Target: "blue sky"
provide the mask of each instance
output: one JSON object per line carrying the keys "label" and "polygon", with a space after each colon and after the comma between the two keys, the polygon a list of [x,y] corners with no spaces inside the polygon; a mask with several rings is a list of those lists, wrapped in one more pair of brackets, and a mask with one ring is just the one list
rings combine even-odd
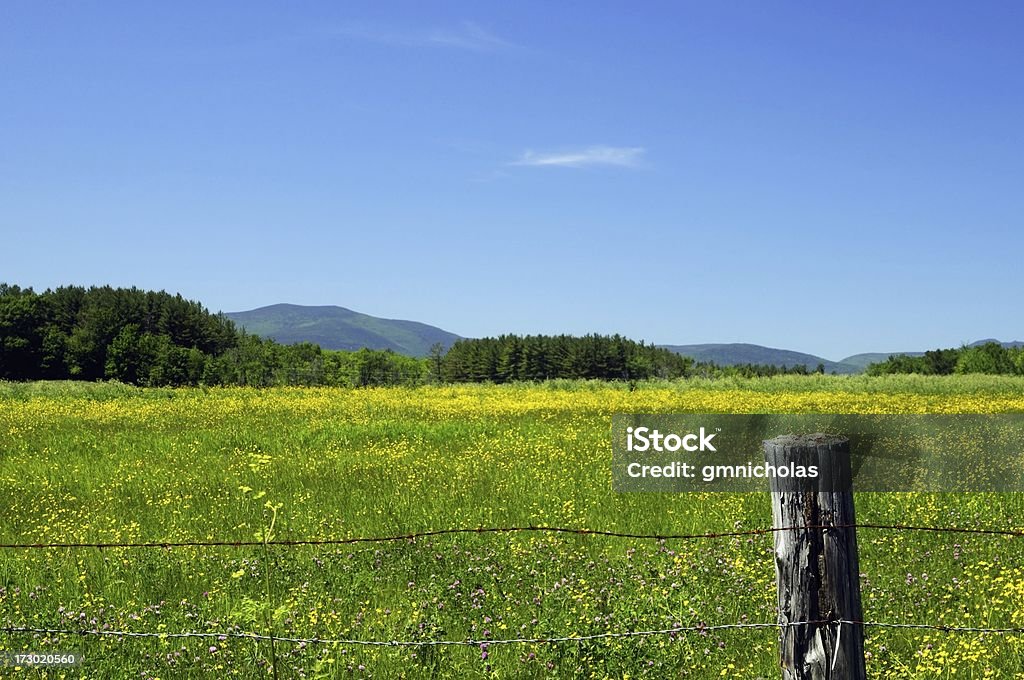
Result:
{"label": "blue sky", "polygon": [[657,343],[750,342],[839,358],[856,352],[926,349],[989,337],[1024,339],[1022,289],[1024,230],[1024,3],[594,3],[590,2],[316,3],[5,3],[0,10],[0,280],[41,289],[66,284],[109,284],[179,292],[216,310],[237,311],[278,302],[337,304],[379,316],[420,320],[462,334],[616,332]]}

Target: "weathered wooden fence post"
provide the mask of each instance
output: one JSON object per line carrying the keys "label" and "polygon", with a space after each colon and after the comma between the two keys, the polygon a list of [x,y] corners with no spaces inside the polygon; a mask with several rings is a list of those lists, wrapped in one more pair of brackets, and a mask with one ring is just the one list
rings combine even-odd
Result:
{"label": "weathered wooden fence post", "polygon": [[[771,476],[773,528],[802,527],[774,532],[779,611],[781,662],[784,680],[861,680],[865,678],[862,625],[838,624],[837,620],[862,621],[862,616],[849,443],[846,438],[820,434],[798,436],[787,435],[763,442],[766,462],[779,468],[794,466],[817,466],[817,479]],[[794,622],[822,622],[805,625],[785,625]]]}

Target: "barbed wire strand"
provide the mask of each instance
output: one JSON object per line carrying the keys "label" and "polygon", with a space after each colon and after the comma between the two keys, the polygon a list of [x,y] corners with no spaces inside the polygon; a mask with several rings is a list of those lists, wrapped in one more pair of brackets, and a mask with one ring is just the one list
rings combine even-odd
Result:
{"label": "barbed wire strand", "polygon": [[[663,629],[599,633],[590,635],[540,638],[485,639],[404,641],[400,640],[375,641],[371,640],[320,638],[301,638],[273,636],[273,641],[295,643],[406,647],[431,646],[469,646],[511,644],[537,644],[586,641],[593,640],[648,636],[689,632],[708,632],[744,628],[779,628],[779,623],[737,623],[706,626],[671,627]],[[271,636],[254,633],[220,632],[196,632],[166,633],[33,628],[29,627],[7,627],[0,630],[9,633],[36,633],[74,635],[95,635],[119,637],[168,638],[236,638],[270,642]],[[782,625],[788,627],[807,625],[812,622],[795,622]]]}
{"label": "barbed wire strand", "polygon": [[479,527],[439,529],[384,536],[342,538],[338,539],[277,539],[266,541],[248,540],[166,541],[136,542],[92,542],[0,543],[0,549],[156,548],[207,547],[254,547],[265,546],[342,545],[364,543],[381,543],[457,534],[510,533],[519,532],[560,533],[634,539],[667,540],[690,540],[756,536],[788,531],[840,529],[863,529],[954,533],[1019,537],[1024,536],[1024,531],[1011,529],[948,527],[868,523],[851,524],[791,526],[730,531],[687,534],[644,534],[580,528],[540,526]]}
{"label": "barbed wire strand", "polygon": [[856,621],[837,618],[836,623],[879,628],[910,629],[917,629],[956,633],[986,633],[999,634],[1024,633],[1024,627],[1011,627],[993,628],[962,626],[956,626],[936,624],[894,623],[871,621]]}
{"label": "barbed wire strand", "polygon": [[34,634],[128,638],[182,639],[186,638],[215,639],[240,639],[282,642],[294,644],[317,644],[386,647],[462,646],[524,644],[551,644],[687,633],[707,634],[718,631],[745,629],[774,629],[805,626],[821,626],[842,624],[855,626],[900,629],[916,629],[955,633],[1001,634],[1024,633],[1024,628],[1016,627],[994,628],[924,624],[893,623],[837,619],[827,620],[775,623],[763,622],[685,626],[646,630],[609,632],[586,635],[497,639],[433,640],[371,640],[324,638],[303,638],[240,632],[202,632],[190,631],[175,633],[58,629],[16,626],[1,627],[0,632],[11,634]]}

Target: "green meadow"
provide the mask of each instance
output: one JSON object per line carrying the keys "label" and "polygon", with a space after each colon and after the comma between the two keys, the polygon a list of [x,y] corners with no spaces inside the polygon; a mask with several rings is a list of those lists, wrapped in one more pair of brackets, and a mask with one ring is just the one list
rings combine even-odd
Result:
{"label": "green meadow", "polygon": [[[276,677],[287,678],[638,678],[778,678],[777,628],[713,629],[720,624],[776,622],[772,535],[660,540],[543,532],[459,533],[386,541],[293,545],[276,542],[386,537],[456,528],[546,526],[658,535],[733,532],[771,527],[769,494],[614,494],[611,490],[609,430],[613,413],[1024,413],[1024,378],[977,377],[783,377],[767,379],[642,384],[638,387],[591,382],[401,388],[143,389],[114,384],[46,383],[0,384],[0,561],[0,650],[30,652],[80,651],[82,665],[69,669],[0,670],[2,677],[135,678]],[[858,532],[865,621],[991,628],[1024,626],[1024,537],[862,529]],[[1024,675],[1024,635],[869,627],[865,631],[868,675],[879,678],[1003,678]],[[1014,493],[931,494],[857,493],[859,523],[1024,530],[1024,496]],[[204,547],[8,547],[52,543],[115,543],[247,542]],[[692,627],[700,630],[555,642],[503,642]],[[273,637],[274,642],[236,636],[252,633]],[[433,641],[473,641],[470,645],[435,645]],[[361,645],[373,641],[413,645]]]}

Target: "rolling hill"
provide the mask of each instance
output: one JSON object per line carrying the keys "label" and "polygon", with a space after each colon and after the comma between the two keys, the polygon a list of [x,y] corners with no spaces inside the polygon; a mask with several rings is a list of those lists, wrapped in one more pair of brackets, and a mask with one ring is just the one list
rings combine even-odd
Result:
{"label": "rolling hill", "polygon": [[[724,344],[659,345],[680,354],[693,357],[698,361],[711,361],[720,365],[731,365],[749,363],[791,367],[802,364],[812,371],[819,363],[824,364],[826,373],[849,374],[863,372],[869,364],[881,362],[894,355],[923,356],[925,351],[863,353],[849,356],[839,361],[833,361],[809,354],[745,343]],[[976,346],[991,342],[995,342],[1006,347],[1017,347],[1024,346],[1023,341],[1001,342],[992,338],[972,343],[968,346]]]}
{"label": "rolling hill", "polygon": [[[319,344],[323,349],[357,350],[362,348],[387,349],[410,356],[426,357],[432,345],[439,342],[446,349],[460,339],[458,335],[421,322],[379,318],[338,306],[306,306],[290,304],[276,304],[247,311],[229,313],[225,315],[248,332],[286,344],[308,342]],[[911,356],[924,355],[923,351],[861,353],[836,361],[805,353],[745,343],[660,345],[658,346],[702,362],[713,362],[720,365],[755,364],[793,367],[802,364],[812,371],[819,363],[824,365],[826,373],[851,374],[863,372],[869,364],[884,361],[891,355],[904,354]],[[1021,341],[999,343],[1007,347],[1024,345]],[[978,345],[998,340],[980,340],[970,345]]]}
{"label": "rolling hill", "polygon": [[996,339],[989,338],[989,339],[980,340],[972,343],[969,346],[973,347],[983,345],[989,343],[994,343],[1002,345],[1005,348],[1015,348],[1024,346],[1024,341],[1017,341],[1003,342]]}
{"label": "rolling hill", "polygon": [[284,344],[307,342],[319,344],[323,349],[356,350],[363,348],[389,349],[401,354],[420,357],[427,356],[432,345],[439,342],[447,349],[460,336],[429,325],[413,321],[385,319],[364,314],[338,306],[305,306],[289,304],[277,304],[248,311],[226,313],[227,317],[249,333],[273,339]]}
{"label": "rolling hill", "polygon": [[918,356],[924,355],[924,352],[915,352],[864,353],[853,355],[842,359],[839,363],[852,367],[857,373],[866,370],[867,366],[872,363],[877,363],[885,361],[891,356],[897,355]]}
{"label": "rolling hill", "polygon": [[[887,360],[890,356],[899,355],[904,355],[913,357],[922,356],[926,353],[922,351],[908,352],[870,353],[866,353],[854,355],[842,359],[840,363],[850,365],[855,367],[860,371],[865,370],[869,364],[882,362]],[[989,343],[995,343],[1007,348],[1018,347],[1024,346],[1024,342],[1020,341],[1002,342],[995,339],[984,339],[969,344],[968,346],[973,347],[980,346]]]}
{"label": "rolling hill", "polygon": [[662,345],[659,346],[685,356],[689,356],[700,362],[712,361],[720,365],[731,365],[748,363],[791,367],[801,364],[806,365],[809,370],[814,370],[819,363],[825,365],[825,372],[843,374],[860,372],[864,368],[842,362],[835,362],[814,355],[788,350],[772,348],[746,343],[729,343],[725,344]]}

